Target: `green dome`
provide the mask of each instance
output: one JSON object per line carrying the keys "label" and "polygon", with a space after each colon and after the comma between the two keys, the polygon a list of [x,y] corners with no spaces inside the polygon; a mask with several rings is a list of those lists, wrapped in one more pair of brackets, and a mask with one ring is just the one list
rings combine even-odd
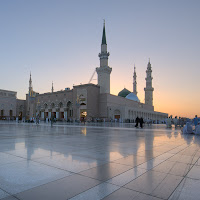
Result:
{"label": "green dome", "polygon": [[117,94],[119,95],[118,96],[126,98],[125,97],[130,93],[132,93],[130,91],[125,88]]}

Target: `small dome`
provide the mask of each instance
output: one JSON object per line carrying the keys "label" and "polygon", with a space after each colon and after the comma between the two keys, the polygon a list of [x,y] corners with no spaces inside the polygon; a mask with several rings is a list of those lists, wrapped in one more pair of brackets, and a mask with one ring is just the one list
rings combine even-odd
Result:
{"label": "small dome", "polygon": [[133,93],[130,93],[124,98],[135,101],[140,102],[139,98],[137,97],[138,96]]}
{"label": "small dome", "polygon": [[124,99],[127,95],[131,93],[130,91],[125,88],[117,94],[119,95],[117,96],[124,97]]}

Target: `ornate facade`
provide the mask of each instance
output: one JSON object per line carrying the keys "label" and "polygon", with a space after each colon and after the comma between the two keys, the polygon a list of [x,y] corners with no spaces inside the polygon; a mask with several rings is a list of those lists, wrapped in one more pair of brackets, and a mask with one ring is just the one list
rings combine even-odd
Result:
{"label": "ornate facade", "polygon": [[[59,120],[67,121],[70,120],[78,120],[81,118],[86,118],[87,120],[100,119],[108,121],[113,120],[124,121],[128,120],[133,121],[137,116],[145,119],[160,120],[164,120],[169,114],[154,111],[153,102],[152,71],[150,60],[147,66],[146,75],[147,73],[146,79],[145,98],[145,103],[141,103],[137,96],[137,89],[136,72],[134,66],[133,85],[133,93],[125,89],[120,92],[118,96],[110,94],[110,75],[113,69],[108,66],[108,58],[110,54],[107,50],[107,44],[106,37],[105,24],[104,22],[101,49],[101,53],[99,53],[100,63],[100,67],[96,68],[96,71],[98,75],[98,84],[88,84],[73,86],[73,89],[67,88],[61,91],[54,91],[53,84],[50,92],[42,94],[33,91],[31,74],[30,76],[28,93],[24,102],[25,108],[21,114],[28,119],[38,116],[43,120],[54,117]],[[16,116],[20,113],[18,110]]]}

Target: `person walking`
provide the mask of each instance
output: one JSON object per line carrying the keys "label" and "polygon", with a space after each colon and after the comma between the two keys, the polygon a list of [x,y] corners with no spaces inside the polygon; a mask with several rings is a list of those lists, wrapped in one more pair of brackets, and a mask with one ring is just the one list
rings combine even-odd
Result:
{"label": "person walking", "polygon": [[195,126],[196,127],[198,123],[198,118],[196,114],[195,117],[193,120],[193,122]]}
{"label": "person walking", "polygon": [[143,125],[144,121],[142,117],[141,117],[139,121],[140,123],[140,127],[143,128]]}
{"label": "person walking", "polygon": [[138,127],[138,124],[140,120],[137,116],[135,121],[136,123],[135,127]]}
{"label": "person walking", "polygon": [[54,115],[52,113],[51,120],[51,126],[53,126],[54,120]]}
{"label": "person walking", "polygon": [[39,124],[39,115],[37,115],[36,120],[36,124]]}
{"label": "person walking", "polygon": [[177,128],[178,122],[177,116],[176,115],[173,121],[175,126],[175,128]]}

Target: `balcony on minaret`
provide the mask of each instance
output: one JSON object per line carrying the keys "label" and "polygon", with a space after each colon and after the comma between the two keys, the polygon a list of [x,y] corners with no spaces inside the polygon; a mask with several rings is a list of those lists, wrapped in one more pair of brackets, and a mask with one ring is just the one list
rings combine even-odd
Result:
{"label": "balcony on minaret", "polygon": [[103,67],[108,66],[108,56],[110,55],[109,52],[105,52],[105,54],[103,51],[102,53],[98,53],[100,54],[98,55],[100,59],[100,67]]}

